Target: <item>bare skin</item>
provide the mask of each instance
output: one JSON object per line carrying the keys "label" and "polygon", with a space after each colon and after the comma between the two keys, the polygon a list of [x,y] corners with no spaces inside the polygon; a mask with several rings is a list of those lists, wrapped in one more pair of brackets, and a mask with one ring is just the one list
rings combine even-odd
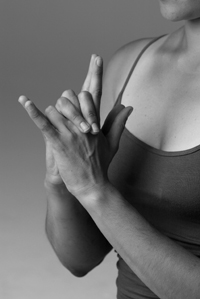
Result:
{"label": "bare skin", "polygon": [[[89,145],[94,144],[100,140],[101,147],[104,151],[107,147],[104,142],[108,144],[107,153],[101,153],[99,158],[92,159],[99,164],[90,169],[95,171],[103,184],[107,181],[106,169],[117,149],[120,136],[124,128],[124,123],[132,110],[121,105],[112,110],[109,114],[100,133],[100,116],[99,112],[102,89],[103,62],[101,58],[96,55],[92,55],[88,72],[80,94],[76,95],[73,90],[68,90],[64,91],[56,103],[55,108],[51,106],[46,109],[44,114],[25,96],[20,96],[19,101],[27,111],[32,119],[41,131],[45,140],[46,148],[46,175],[44,184],[46,190],[47,200],[46,232],[48,238],[58,257],[62,264],[74,275],[79,277],[83,276],[102,261],[112,247],[100,231],[87,211],[77,199],[73,193],[72,189],[77,191],[78,187],[77,174],[74,183],[75,188],[70,188],[69,184],[66,185],[66,171],[61,171],[60,165],[66,165],[60,155],[67,149],[75,154],[74,159],[69,158],[73,166],[77,163],[77,171],[80,175],[81,168],[80,165],[87,163],[87,159],[81,154],[82,163],[78,158],[77,149],[87,149],[87,158],[89,153],[94,154],[93,150]],[[74,146],[79,140],[80,144],[74,151],[67,138],[74,139]],[[84,132],[80,125],[83,121],[87,123],[90,127]],[[91,186],[91,180],[89,179],[86,184],[82,184],[81,193],[84,194],[83,185],[87,188],[88,182]],[[99,159],[103,161],[103,172],[98,170],[101,163]],[[86,172],[81,178],[88,178]],[[93,124],[96,124],[95,132],[93,132]],[[68,163],[67,170],[72,169]],[[71,181],[72,173],[69,173],[69,177]],[[84,168],[89,171],[89,165]],[[58,148],[58,143],[63,145]],[[97,137],[91,136],[99,134]],[[88,137],[83,134],[89,134]],[[84,139],[86,142],[84,147]]]}
{"label": "bare skin", "polygon": [[129,119],[126,126],[129,131],[144,142],[158,149],[166,151],[180,151],[194,147],[200,143],[200,104],[199,100],[200,88],[199,82],[200,80],[199,59],[193,54],[192,49],[188,50],[186,46],[185,35],[186,28],[181,28],[175,32],[162,38],[150,46],[143,55],[135,69],[132,75],[123,95],[121,103],[125,105],[132,105],[134,108],[134,113]]}
{"label": "bare skin", "polygon": [[[92,141],[102,138],[104,141],[101,130],[97,136],[84,136],[77,124],[71,125],[70,121],[78,119],[70,118],[73,114],[67,115],[63,107],[67,103],[65,99],[57,107],[57,111],[51,107],[46,110],[46,118],[27,98],[22,97],[20,101],[43,134],[54,144],[54,157],[61,177],[65,185],[87,211],[102,234],[117,251],[130,267],[147,286],[161,298],[195,299],[199,297],[200,278],[200,264],[199,259],[154,229],[118,192],[104,175],[109,163],[101,161],[99,153],[101,142],[96,144]],[[199,122],[199,106],[198,93],[199,66],[198,51],[199,41],[196,41],[199,25],[198,21],[187,21],[185,26],[176,32],[162,39],[147,50],[140,62],[140,66],[131,78],[123,97],[122,104],[130,104],[134,106],[135,110],[126,127],[134,134],[150,145],[165,151],[177,151],[192,147],[200,143],[198,126]],[[139,43],[135,42],[122,50],[116,55],[117,59],[115,66],[111,66],[111,82],[115,82],[118,87],[113,88],[117,95],[119,87],[123,85],[124,75],[116,79],[114,69],[120,69],[121,74],[127,74],[127,70],[130,65],[121,63],[124,59],[129,60],[127,53],[133,53],[133,49],[139,47],[147,42],[146,40]],[[180,18],[181,13],[191,17],[192,7],[194,12],[198,11],[196,6],[198,2],[188,0],[182,1],[159,1],[166,4],[164,13],[170,18]],[[114,113],[114,117],[110,117],[110,127],[113,132],[109,138],[110,150],[112,142],[118,143],[122,130],[118,132],[114,130],[113,122],[120,124],[128,117],[128,110],[123,109]],[[92,146],[96,155],[98,163],[94,165],[97,172],[89,172],[93,165],[85,153],[77,148],[81,148],[83,142]],[[71,132],[78,137],[75,144],[71,135],[69,135],[62,125],[66,126],[65,120],[70,127]],[[75,150],[78,158],[84,156],[82,169],[78,171],[80,163],[76,165],[74,157]],[[63,151],[60,156],[60,145],[66,146],[70,145],[71,151]],[[62,133],[59,138],[52,129],[51,123]],[[67,101],[74,97],[68,93]],[[81,94],[87,98],[91,96],[87,93]],[[97,182],[94,187],[90,188],[93,181]],[[107,95],[112,93],[111,89],[107,89]],[[115,144],[115,149],[111,156],[115,154],[117,147]],[[104,171],[99,165],[106,166]],[[76,189],[78,180],[80,188]],[[109,78],[105,85],[109,86]],[[125,65],[121,70],[119,65]],[[96,261],[101,259],[96,257]]]}

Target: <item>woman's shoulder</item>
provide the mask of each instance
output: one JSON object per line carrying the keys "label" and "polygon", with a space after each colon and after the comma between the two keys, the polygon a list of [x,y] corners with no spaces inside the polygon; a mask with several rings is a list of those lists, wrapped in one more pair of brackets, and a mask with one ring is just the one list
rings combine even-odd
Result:
{"label": "woman's shoulder", "polygon": [[108,63],[106,71],[104,78],[103,94],[108,100],[108,96],[112,105],[114,103],[124,83],[133,64],[142,50],[153,38],[143,38],[128,43],[119,48],[117,51],[115,51]]}

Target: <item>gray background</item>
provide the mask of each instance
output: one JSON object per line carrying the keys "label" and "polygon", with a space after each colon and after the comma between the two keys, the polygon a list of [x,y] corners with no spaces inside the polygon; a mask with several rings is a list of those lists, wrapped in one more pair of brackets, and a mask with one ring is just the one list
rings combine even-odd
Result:
{"label": "gray background", "polygon": [[[0,118],[0,138],[1,144],[0,167],[0,256],[1,260],[0,273],[0,299],[69,299],[73,298],[90,299],[114,299],[116,295],[115,281],[117,276],[116,263],[117,258],[114,251],[105,259],[104,263],[82,279],[73,277],[58,261],[46,238],[44,230],[44,224],[46,209],[45,191],[43,187],[43,183],[45,172],[45,149],[43,139],[40,133],[28,117],[17,100],[21,94],[25,94],[31,99],[43,110],[50,104],[54,104],[64,90],[70,88],[78,92],[84,80],[91,54],[96,53],[103,57],[105,67],[112,54],[122,45],[137,38],[157,36],[172,31],[182,23],[170,23],[161,17],[157,1],[151,0],[86,0],[82,1],[74,0],[0,0],[0,97],[1,101]],[[106,103],[102,103],[102,114],[106,114]]]}

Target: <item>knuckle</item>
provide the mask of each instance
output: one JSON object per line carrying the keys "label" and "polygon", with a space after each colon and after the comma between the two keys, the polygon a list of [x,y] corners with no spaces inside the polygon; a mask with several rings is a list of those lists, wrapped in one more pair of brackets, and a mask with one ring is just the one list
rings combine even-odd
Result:
{"label": "knuckle", "polygon": [[73,97],[75,93],[72,89],[67,89],[69,90],[65,90],[62,94],[62,97]]}
{"label": "knuckle", "polygon": [[61,99],[59,99],[61,98],[57,99],[56,103],[56,107],[62,106],[61,105]]}
{"label": "knuckle", "polygon": [[99,88],[99,90],[95,90],[93,94],[94,94],[94,96],[99,98],[100,97],[102,96],[102,92]]}
{"label": "knuckle", "polygon": [[96,115],[94,111],[90,110],[87,112],[88,117],[92,118],[96,117]]}
{"label": "knuckle", "polygon": [[74,113],[71,115],[71,120],[74,122],[79,122],[83,119],[82,118],[80,115]]}
{"label": "knuckle", "polygon": [[50,133],[51,130],[50,129],[49,123],[48,122],[44,122],[41,126],[41,131],[45,133]]}
{"label": "knuckle", "polygon": [[31,107],[29,107],[29,113],[30,113],[32,118],[35,119],[39,118],[40,116],[40,114],[38,110]]}
{"label": "knuckle", "polygon": [[56,140],[54,139],[58,140],[56,131],[53,129],[49,123],[44,123],[41,129],[42,133],[47,136],[47,138],[51,137],[49,138]]}
{"label": "knuckle", "polygon": [[56,105],[60,107],[63,106],[64,102],[65,102],[65,98],[64,97],[60,97],[57,101]]}
{"label": "knuckle", "polygon": [[53,110],[53,107],[52,106],[48,106],[45,110],[45,115],[46,115],[50,114]]}
{"label": "knuckle", "polygon": [[75,93],[72,89],[68,89],[67,91],[66,89],[66,94],[68,94],[70,96],[75,94]]}
{"label": "knuckle", "polygon": [[82,98],[86,98],[91,96],[90,92],[88,91],[82,91],[79,93],[79,97]]}

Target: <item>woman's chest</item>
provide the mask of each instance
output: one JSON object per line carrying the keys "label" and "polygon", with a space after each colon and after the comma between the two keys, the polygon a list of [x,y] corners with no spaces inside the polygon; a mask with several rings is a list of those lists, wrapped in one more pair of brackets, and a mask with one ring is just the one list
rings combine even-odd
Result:
{"label": "woman's chest", "polygon": [[112,183],[121,193],[127,201],[136,208],[141,215],[159,230],[172,233],[182,234],[195,239],[200,230],[200,147],[196,150],[190,153],[171,154],[149,147],[149,148],[125,130],[120,141],[120,147],[109,168],[109,178]]}
{"label": "woman's chest", "polygon": [[200,144],[200,89],[197,83],[197,80],[190,80],[186,77],[178,77],[177,74],[166,74],[153,72],[151,74],[139,74],[141,70],[133,73],[122,96],[121,103],[127,106],[133,106],[134,110],[126,124],[126,128],[133,134],[144,142],[158,149],[161,149],[167,151],[176,151],[188,149]]}

